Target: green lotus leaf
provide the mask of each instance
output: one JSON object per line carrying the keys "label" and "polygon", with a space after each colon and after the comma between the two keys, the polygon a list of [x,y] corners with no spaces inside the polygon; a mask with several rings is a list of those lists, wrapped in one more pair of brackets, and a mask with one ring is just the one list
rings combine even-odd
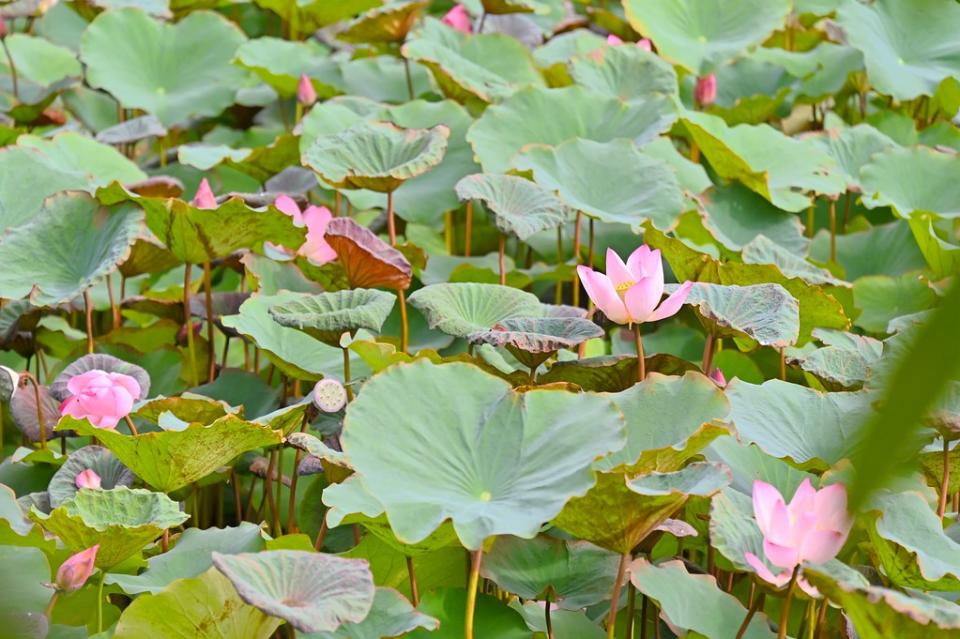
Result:
{"label": "green lotus leaf", "polygon": [[945,599],[931,594],[915,591],[908,594],[888,588],[863,584],[845,579],[847,573],[822,565],[804,569],[804,577],[831,601],[841,606],[852,622],[858,636],[863,639],[881,639],[894,636],[906,639],[946,639],[956,636],[960,627],[960,606]]}
{"label": "green lotus leaf", "polygon": [[384,0],[340,0],[332,3],[326,0],[299,0],[295,2],[290,2],[286,0],[257,0],[256,4],[261,7],[272,11],[279,15],[297,33],[305,34],[352,17],[369,9],[382,5]]}
{"label": "green lotus leaf", "polygon": [[92,470],[99,476],[102,489],[111,489],[118,486],[131,486],[134,479],[133,473],[120,462],[108,449],[94,445],[89,445],[72,452],[50,481],[48,491],[51,507],[56,508],[74,497],[78,491],[76,484],[77,475],[88,469]]}
{"label": "green lotus leaf", "polygon": [[671,127],[676,118],[675,107],[668,97],[656,96],[642,103],[627,104],[617,99],[596,94],[583,87],[569,87],[558,89],[528,87],[515,93],[501,103],[487,108],[466,135],[485,172],[502,173],[512,168],[512,157],[530,144],[557,145],[577,137],[596,142],[608,142],[617,138],[628,138],[640,145],[652,140]]}
{"label": "green lotus leaf", "polygon": [[51,579],[50,565],[47,558],[41,550],[37,548],[8,546],[4,545],[0,547],[0,596],[0,617],[6,623],[4,633],[14,632],[13,637],[47,637],[46,632],[17,634],[17,631],[26,630],[37,618],[44,619],[45,610],[52,594],[49,588],[45,586]]}
{"label": "green lotus leaf", "polygon": [[301,75],[308,75],[319,97],[328,98],[338,94],[342,88],[343,80],[337,63],[330,59],[328,49],[310,40],[303,42],[294,42],[272,37],[262,37],[242,43],[236,52],[236,62],[243,67],[251,70],[283,96],[295,96]]}
{"label": "green lotus leaf", "polygon": [[234,196],[214,209],[199,209],[180,199],[168,198],[140,197],[114,183],[97,191],[98,200],[107,204],[129,201],[135,202],[145,210],[147,226],[177,258],[192,263],[202,263],[225,257],[242,248],[251,248],[262,252],[264,242],[269,241],[295,250],[304,242],[306,229],[295,227],[291,217],[270,206],[263,210],[251,208],[240,198]]}
{"label": "green lotus leaf", "polygon": [[430,327],[458,337],[466,337],[474,332],[488,330],[502,320],[525,317],[543,317],[543,306],[535,296],[515,288],[492,284],[470,283],[445,283],[430,285],[416,291],[409,298],[410,304],[424,315]]}
{"label": "green lotus leaf", "polygon": [[664,162],[646,155],[628,140],[620,139],[604,142],[577,138],[552,147],[539,145],[526,148],[513,159],[513,165],[520,170],[531,170],[536,181],[545,187],[558,192],[560,199],[571,207],[603,222],[629,224],[635,232],[640,232],[642,223],[650,219],[658,228],[668,229],[675,225],[677,217],[684,209],[680,186],[672,169]]}
{"label": "green lotus leaf", "polygon": [[385,54],[369,57],[356,58],[349,60],[340,59],[340,72],[343,77],[344,90],[348,95],[395,104],[402,107],[404,102],[409,100],[410,90],[407,81],[407,69],[409,65],[410,81],[415,96],[426,94],[434,90],[434,86],[429,70],[423,65],[405,63],[403,58]]}
{"label": "green lotus leaf", "polygon": [[147,177],[142,171],[113,148],[74,132],[65,132],[48,139],[27,135],[19,136],[17,145],[0,149],[0,230],[15,227],[32,221],[48,197],[64,190],[86,190],[91,192],[113,180],[124,182],[137,182]]}
{"label": "green lotus leaf", "polygon": [[45,514],[33,507],[29,517],[61,540],[72,553],[100,544],[96,559],[97,568],[108,570],[139,551],[147,544],[158,538],[164,530],[182,524],[189,516],[180,511],[179,505],[164,494],[141,489],[130,489],[122,486],[107,490],[80,490],[73,499]]}
{"label": "green lotus leaf", "polygon": [[68,388],[69,380],[75,376],[94,370],[100,370],[110,373],[119,373],[133,377],[139,384],[141,391],[139,396],[133,399],[142,400],[149,396],[150,382],[149,374],[142,367],[125,361],[107,354],[89,354],[76,359],[61,372],[50,385],[50,391],[55,398],[62,401],[71,394]]}
{"label": "green lotus leaf", "polygon": [[357,43],[398,43],[404,41],[420,15],[429,2],[422,0],[392,2],[383,6],[371,9],[353,21],[337,34],[337,38],[346,42]]}
{"label": "green lotus leaf", "polygon": [[899,277],[892,277],[884,275],[866,276],[859,279],[853,284],[854,306],[861,312],[854,323],[865,330],[878,334],[886,333],[890,321],[898,317],[926,310],[933,307],[937,302],[937,296],[926,280],[916,275],[906,274]]}
{"label": "green lotus leaf", "polygon": [[[606,633],[602,626],[588,617],[586,611],[570,611],[558,609],[551,612],[551,625],[556,637],[576,637],[580,639],[605,639]],[[522,614],[528,627],[536,633],[546,634],[545,612],[544,607],[535,601],[527,601],[521,605],[519,600],[510,606]]]}
{"label": "green lotus leaf", "polygon": [[181,430],[164,430],[132,435],[125,435],[114,430],[96,428],[86,420],[78,420],[68,416],[61,419],[58,430],[74,430],[81,435],[95,437],[140,478],[149,485],[164,492],[170,492],[201,479],[244,452],[265,446],[276,445],[282,441],[282,433],[266,425],[245,421],[233,415],[227,415],[206,425],[197,423],[190,424]]}
{"label": "green lotus leaf", "polygon": [[[929,485],[940,487],[942,480],[944,467],[943,447],[942,440],[931,443],[924,449],[920,456],[920,462]],[[948,491],[951,495],[960,489],[960,475],[950,472],[948,479]],[[949,451],[948,462],[952,470],[960,461],[960,446],[954,445]]]}
{"label": "green lotus leaf", "polygon": [[128,108],[138,108],[156,116],[167,127],[180,124],[195,116],[215,116],[233,103],[236,92],[242,85],[245,71],[231,63],[237,50],[246,38],[237,26],[220,15],[204,11],[194,12],[176,23],[163,23],[136,9],[120,9],[101,13],[85,31],[81,40],[80,57],[86,67],[86,79],[90,86],[108,91]]}
{"label": "green lotus leaf", "polygon": [[[423,596],[418,610],[439,620],[440,628],[435,631],[417,629],[407,635],[407,639],[458,639],[464,636],[467,594],[466,589],[445,587],[433,590]],[[529,639],[531,632],[519,614],[496,597],[482,593],[477,594],[474,616],[474,630],[477,637],[495,637],[499,639]]]}
{"label": "green lotus leaf", "polygon": [[373,606],[364,620],[356,623],[344,623],[336,631],[306,634],[305,639],[379,639],[383,637],[399,637],[418,628],[434,632],[439,626],[439,621],[417,610],[399,593],[391,588],[377,587],[374,597]]}
{"label": "green lotus leaf", "polygon": [[[781,69],[787,73],[786,81],[799,80],[799,84],[793,86],[797,98],[804,98],[802,102],[823,100],[841,91],[847,83],[849,74],[861,71],[864,65],[862,53],[854,47],[828,42],[822,42],[809,51],[789,51],[779,48],[762,47],[755,50],[751,57],[751,61],[760,61]],[[718,72],[719,85],[722,86],[722,68]]]}
{"label": "green lotus leaf", "polygon": [[803,234],[803,229],[797,216],[778,209],[763,198],[736,182],[713,188],[700,196],[702,224],[712,236],[729,249],[737,251],[762,238],[772,242],[782,250],[798,256],[806,252],[809,241]]}
{"label": "green lotus leaf", "polygon": [[960,217],[960,185],[952,178],[960,169],[960,158],[955,155],[919,147],[912,149],[894,148],[874,155],[869,163],[862,167],[861,178],[864,194],[863,202],[867,207],[892,206],[901,217],[908,218],[914,213],[931,213],[939,217],[954,219]]}
{"label": "green lotus leaf", "polygon": [[126,594],[135,595],[143,593],[159,594],[175,580],[198,577],[212,566],[212,553],[231,554],[262,551],[265,546],[260,527],[243,521],[239,526],[228,528],[188,528],[180,535],[175,546],[165,553],[151,557],[147,562],[147,569],[138,575],[110,574],[106,576],[106,583],[118,585]]}
{"label": "green lotus leaf", "polygon": [[[943,79],[960,76],[960,45],[950,36],[960,28],[960,7],[936,0],[919,0],[907,4],[893,0],[881,0],[868,6],[852,0],[844,0],[837,12],[837,21],[846,32],[850,44],[862,51],[871,84],[880,92],[901,100],[909,100],[922,95],[933,96]],[[909,32],[929,34],[929,39],[919,40],[900,36]]]}
{"label": "green lotus leaf", "polygon": [[686,303],[695,309],[698,315],[705,324],[710,335],[725,337],[748,337],[762,345],[782,348],[793,344],[797,339],[799,332],[799,303],[783,286],[776,284],[760,284],[748,286],[724,285],[697,283],[690,290]]}
{"label": "green lotus leaf", "polygon": [[509,318],[495,324],[491,329],[470,334],[467,338],[473,344],[483,343],[509,347],[530,353],[551,353],[564,348],[571,348],[591,339],[604,336],[604,331],[590,320],[579,318]]}
{"label": "green lotus leaf", "polygon": [[597,51],[606,45],[605,40],[599,35],[587,29],[579,28],[558,34],[551,38],[545,43],[535,48],[533,52],[534,60],[548,81],[549,86],[556,87],[567,86],[574,83],[570,76],[568,62],[575,57]]}
{"label": "green lotus leaf", "polygon": [[[82,77],[82,69],[73,52],[42,37],[37,37],[21,33],[10,33],[5,40],[5,44],[16,70],[18,80],[16,102],[28,105],[40,105],[52,99],[53,94],[68,87]],[[10,78],[9,61],[5,54],[0,61],[0,67],[3,71],[2,92],[12,94],[12,78]]]}
{"label": "green lotus leaf", "polygon": [[202,171],[206,171],[223,163],[228,159],[237,162],[241,162],[250,156],[252,150],[248,148],[241,148],[237,149],[224,145],[190,144],[185,144],[178,147],[177,152],[177,159],[180,164],[194,167]]}
{"label": "green lotus leaf", "polygon": [[620,557],[616,554],[583,541],[568,541],[540,535],[532,540],[506,536],[497,538],[483,559],[481,574],[496,583],[502,588],[525,599],[547,600],[565,610],[576,610],[596,604],[607,599],[615,581]]}
{"label": "green lotus leaf", "polygon": [[159,593],[139,595],[123,612],[112,634],[117,639],[168,639],[174,636],[187,636],[199,639],[268,639],[282,622],[279,618],[269,616],[243,601],[229,580],[212,566],[201,576],[173,581]]}
{"label": "green lotus leaf", "polygon": [[[682,561],[674,560],[654,565],[644,558],[636,559],[629,567],[630,577],[637,590],[656,601],[660,609],[660,615],[671,627],[709,637],[735,636],[747,613],[736,597],[723,591],[713,576],[690,574]],[[746,638],[771,639],[775,636],[763,612],[757,612],[742,636]]]}
{"label": "green lotus leaf", "polygon": [[[538,382],[542,384],[562,382],[576,385],[586,391],[609,392],[622,391],[634,385],[637,379],[637,361],[635,355],[627,356],[614,355],[593,357],[568,361],[558,361],[552,364],[548,370],[538,376]],[[689,371],[699,371],[698,367],[690,362],[668,354],[658,354],[645,358],[646,369],[648,373],[656,372],[669,375],[682,375]]]}
{"label": "green lotus leaf", "polygon": [[289,300],[269,308],[269,315],[282,326],[297,329],[332,346],[339,346],[340,336],[345,332],[352,333],[361,328],[378,332],[394,306],[395,298],[393,294],[373,289],[354,289],[314,295],[306,294],[291,294]]}
{"label": "green lotus leaf", "polygon": [[791,8],[790,0],[737,0],[731,3],[720,0],[680,0],[666,4],[651,0],[625,0],[624,7],[627,17],[634,30],[650,38],[655,44],[660,55],[698,75],[703,75],[741,55],[748,49],[761,43],[774,31],[782,27]]}
{"label": "green lotus leaf", "polygon": [[[924,259],[910,230],[909,223],[903,220],[896,220],[890,223],[873,226],[861,231],[836,236],[836,253],[837,261],[843,267],[846,279],[851,282],[867,275],[899,275],[924,268]],[[830,239],[828,233],[819,233],[810,245],[810,258],[818,262],[825,263],[830,261]]]}
{"label": "green lotus leaf", "polygon": [[689,194],[698,195],[713,185],[703,166],[698,163],[692,162],[678,151],[669,137],[659,137],[642,146],[642,152],[646,155],[664,162],[673,169],[682,189]]}
{"label": "green lotus leaf", "polygon": [[571,61],[570,72],[574,82],[598,94],[617,98],[629,103],[645,101],[655,95],[674,95],[678,93],[677,76],[672,66],[656,55],[637,47],[609,47],[601,50],[601,55],[590,55],[574,57]]}
{"label": "green lotus leaf", "polygon": [[[382,503],[398,539],[407,542],[419,542],[449,517],[465,548],[479,549],[485,538],[500,533],[532,538],[543,522],[555,516],[569,498],[584,494],[596,480],[590,464],[597,458],[620,448],[624,444],[623,416],[608,399],[590,394],[575,394],[555,389],[535,389],[520,395],[506,382],[465,363],[437,365],[423,360],[390,368],[367,382],[362,393],[348,408],[342,435],[343,446],[371,494]],[[395,398],[415,387],[435,400],[398,412],[393,408]],[[433,459],[432,471],[426,475],[418,459]],[[588,434],[579,426],[584,422],[592,424]]]}
{"label": "green lotus leaf", "polygon": [[479,0],[484,12],[493,15],[504,15],[516,13],[532,13],[543,10],[543,4],[534,0]]}
{"label": "green lotus leaf", "polygon": [[744,263],[761,265],[766,264],[773,265],[785,276],[791,278],[798,278],[811,285],[826,285],[850,288],[852,284],[837,278],[828,270],[814,265],[803,257],[786,249],[764,235],[758,235],[742,248],[740,253]]}
{"label": "green lotus leaf", "polygon": [[[282,326],[273,320],[269,313],[269,308],[297,299],[298,294],[282,291],[276,295],[254,295],[242,304],[238,315],[228,316],[221,319],[224,325],[253,340],[279,369],[292,378],[315,380],[325,376],[343,379],[343,358],[341,349],[328,346],[296,329]],[[358,356],[351,362],[355,376],[362,376],[368,372]]]}
{"label": "green lotus leaf", "polygon": [[848,190],[862,190],[861,169],[870,163],[873,157],[880,153],[897,148],[896,143],[883,133],[868,124],[859,124],[839,131],[833,130],[829,131],[824,135],[813,138],[817,145],[834,159],[846,182]]}
{"label": "green lotus leaf", "polygon": [[361,622],[371,610],[375,592],[372,575],[367,561],[343,558],[320,553],[290,550],[274,550],[256,553],[224,554],[213,552],[212,560],[217,569],[228,578],[244,601],[270,615],[284,619],[300,632],[332,632],[345,622]]}
{"label": "green lotus leaf", "polygon": [[810,141],[791,138],[765,124],[753,126],[746,124],[730,127],[719,117],[704,113],[686,111],[681,120],[712,166],[721,177],[738,180],[779,208],[794,212],[806,209],[810,203],[808,192],[834,196],[845,190],[843,178],[838,174],[834,160]]}
{"label": "green lotus leaf", "polygon": [[503,100],[520,88],[533,85],[541,86],[545,83],[534,66],[530,51],[514,38],[501,34],[465,35],[430,18],[418,38],[406,42],[403,48],[404,56],[429,68],[443,94],[447,97],[467,105],[474,103],[487,104]]}
{"label": "green lotus leaf", "polygon": [[457,196],[462,200],[480,200],[494,215],[495,222],[501,233],[515,235],[524,241],[537,232],[555,228],[565,223],[572,212],[569,208],[549,191],[538,184],[517,176],[481,173],[464,177],[456,185]]}
{"label": "green lotus leaf", "polygon": [[320,137],[305,151],[303,158],[306,165],[318,173],[323,180],[338,188],[363,188],[381,192],[391,192],[397,189],[404,181],[421,175],[440,163],[446,149],[450,130],[441,124],[429,129],[403,129],[387,122],[361,122],[340,133]]}
{"label": "green lotus leaf", "polygon": [[862,441],[864,434],[862,430],[863,422],[871,410],[869,395],[864,392],[842,392],[826,393],[778,380],[770,380],[759,386],[734,379],[725,390],[731,404],[731,416],[741,441],[755,443],[765,452],[776,457],[789,459],[802,468],[824,469],[841,460],[849,457]]}
{"label": "green lotus leaf", "polygon": [[[30,223],[10,230],[0,238],[0,250],[3,254],[5,267],[0,272],[0,296],[14,299],[28,296],[33,303],[42,305],[60,303],[74,298],[102,278],[114,271],[130,252],[130,247],[143,229],[143,213],[130,205],[103,207],[89,195],[81,193],[65,193],[50,198]],[[38,260],[37,255],[46,255],[48,259]]]}
{"label": "green lotus leaf", "polygon": [[235,410],[223,402],[185,392],[182,396],[174,397],[157,397],[144,402],[135,407],[134,416],[143,418],[157,424],[168,414],[183,422],[192,423],[208,424],[229,414],[242,418],[244,413],[242,405]]}
{"label": "green lotus leaf", "polygon": [[871,337],[835,331],[817,329],[813,332],[815,337],[823,342],[824,346],[811,351],[788,355],[788,360],[819,379],[831,390],[854,389],[861,387],[868,379],[870,370],[880,359],[883,349],[883,343]]}
{"label": "green lotus leaf", "polygon": [[304,433],[293,433],[287,438],[287,442],[294,447],[302,449],[311,455],[317,457],[323,461],[325,465],[332,464],[343,468],[351,472],[353,468],[347,456],[342,452],[329,447],[318,438],[312,434],[303,432]]}
{"label": "green lotus leaf", "polygon": [[938,221],[933,214],[912,214],[909,224],[917,244],[931,270],[935,278],[941,278],[960,271],[960,246],[945,240],[941,236],[950,237],[944,225]]}
{"label": "green lotus leaf", "polygon": [[764,452],[756,444],[745,444],[732,437],[717,438],[704,451],[704,455],[708,460],[724,462],[733,472],[733,488],[746,495],[752,494],[754,480],[760,479],[774,486],[784,495],[793,495],[805,478],[816,483],[817,476],[796,468],[784,460],[772,456]]}

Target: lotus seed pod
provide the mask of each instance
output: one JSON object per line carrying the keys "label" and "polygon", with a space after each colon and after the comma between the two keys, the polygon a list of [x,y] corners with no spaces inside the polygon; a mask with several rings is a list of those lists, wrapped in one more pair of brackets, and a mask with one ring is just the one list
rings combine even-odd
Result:
{"label": "lotus seed pod", "polygon": [[313,402],[319,410],[329,413],[340,411],[346,405],[347,399],[347,393],[343,384],[336,380],[327,378],[321,380],[315,385],[313,393]]}

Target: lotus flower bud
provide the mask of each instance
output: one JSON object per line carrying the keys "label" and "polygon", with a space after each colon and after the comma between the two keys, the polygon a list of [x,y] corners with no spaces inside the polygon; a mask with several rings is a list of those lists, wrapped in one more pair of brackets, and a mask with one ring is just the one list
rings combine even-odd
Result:
{"label": "lotus flower bud", "polygon": [[328,378],[324,378],[315,385],[313,392],[313,402],[319,410],[327,413],[331,413],[339,411],[346,405],[347,399],[347,393],[343,384],[336,380]]}
{"label": "lotus flower bud", "polygon": [[645,51],[652,52],[652,43],[648,38],[643,38],[637,42],[637,46]]}
{"label": "lotus flower bud", "polygon": [[622,44],[623,40],[619,37],[613,34],[609,34],[606,41],[609,46],[617,46]]}
{"label": "lotus flower bud", "polygon": [[201,209],[213,209],[217,208],[217,204],[216,199],[206,178],[203,178],[191,203],[195,207]]}
{"label": "lotus flower bud", "polygon": [[4,20],[3,17],[0,17],[0,39],[2,39],[6,37],[7,33],[7,28]]}
{"label": "lotus flower bud", "polygon": [[306,74],[301,74],[298,85],[297,94],[297,99],[300,104],[305,107],[310,107],[316,102],[318,97],[310,79]]}
{"label": "lotus flower bud", "polygon": [[0,402],[9,401],[17,390],[19,383],[19,374],[13,370],[5,366],[0,366]]}
{"label": "lotus flower bud", "polygon": [[713,381],[721,388],[723,388],[726,386],[727,382],[723,373],[721,369],[715,367],[710,373],[709,377]]}
{"label": "lotus flower bud", "polygon": [[715,74],[710,74],[706,76],[698,78],[695,89],[695,99],[698,104],[702,106],[709,106],[715,102],[717,93],[717,82]]}
{"label": "lotus flower bud", "polygon": [[60,567],[56,575],[55,586],[58,591],[65,592],[73,592],[81,588],[86,582],[94,571],[96,558],[99,548],[99,544],[70,556]]}
{"label": "lotus flower bud", "polygon": [[463,4],[458,4],[445,14],[441,21],[445,24],[465,34],[471,34],[472,30],[471,21],[468,13]]}
{"label": "lotus flower bud", "polygon": [[97,489],[101,488],[101,477],[93,470],[88,468],[78,474],[75,479],[75,484],[78,489]]}

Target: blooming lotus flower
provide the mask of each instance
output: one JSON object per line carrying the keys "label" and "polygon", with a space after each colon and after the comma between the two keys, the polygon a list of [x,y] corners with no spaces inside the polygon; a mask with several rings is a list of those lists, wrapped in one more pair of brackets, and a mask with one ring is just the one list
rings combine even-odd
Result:
{"label": "blooming lotus flower", "polygon": [[78,489],[82,489],[86,488],[93,489],[97,489],[101,488],[101,477],[93,470],[88,468],[78,474],[75,479],[75,484]]}
{"label": "blooming lotus flower", "polygon": [[300,104],[305,107],[312,106],[317,100],[317,94],[309,77],[305,74],[301,74],[298,85],[297,94],[297,99]]}
{"label": "blooming lotus flower", "polygon": [[652,250],[644,244],[631,254],[625,264],[612,248],[606,253],[606,274],[597,272],[584,265],[577,266],[578,274],[589,296],[600,310],[612,321],[621,324],[635,324],[667,318],[677,313],[687,297],[693,282],[684,282],[677,290],[661,303],[664,287],[663,267],[659,250]]}
{"label": "blooming lotus flower", "polygon": [[212,190],[206,178],[203,178],[191,203],[195,207],[201,209],[213,209],[217,208],[217,202]]}
{"label": "blooming lotus flower", "polygon": [[724,388],[726,386],[727,382],[723,373],[721,369],[715,368],[709,373],[709,378],[717,384],[720,388]]}
{"label": "blooming lotus flower", "polygon": [[[774,575],[755,554],[745,552],[745,559],[766,580],[779,586],[788,582],[794,569],[804,561],[820,564],[833,559],[844,545],[852,525],[852,519],[848,513],[846,487],[841,484],[834,484],[818,491],[813,488],[809,479],[805,479],[788,505],[776,488],[762,481],[755,481],[753,487],[753,503],[756,520],[764,538],[763,545],[764,553],[769,563],[784,570]],[[809,584],[799,583],[809,593],[816,591]]]}
{"label": "blooming lotus flower", "polygon": [[717,82],[715,74],[710,74],[706,76],[698,78],[695,89],[695,101],[702,106],[709,106],[715,102],[717,93]]}
{"label": "blooming lotus flower", "polygon": [[68,389],[71,394],[60,406],[61,415],[69,415],[78,419],[87,419],[97,428],[114,429],[121,419],[129,414],[141,391],[140,385],[135,378],[121,373],[108,373],[102,370],[92,370],[71,378],[68,382]]}
{"label": "blooming lotus flower", "polygon": [[73,592],[81,588],[86,582],[94,571],[96,558],[99,548],[99,544],[70,556],[57,571],[54,587],[61,592]]}
{"label": "blooming lotus flower", "polygon": [[461,4],[457,4],[449,11],[444,15],[441,21],[445,24],[453,28],[466,34],[472,34],[472,27],[470,18],[465,6]]}
{"label": "blooming lotus flower", "polygon": [[[324,238],[327,226],[332,218],[332,212],[325,207],[308,206],[302,213],[296,202],[285,194],[276,198],[274,205],[278,209],[292,218],[295,225],[302,228],[306,225],[307,235],[304,244],[297,250],[297,254],[306,257],[311,264],[320,266],[337,258],[336,253]],[[274,249],[284,251],[281,247],[271,245]]]}

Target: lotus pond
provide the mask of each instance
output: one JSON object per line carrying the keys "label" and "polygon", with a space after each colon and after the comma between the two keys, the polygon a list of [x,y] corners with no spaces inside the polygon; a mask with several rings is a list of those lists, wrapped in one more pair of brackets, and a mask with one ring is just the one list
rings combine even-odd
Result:
{"label": "lotus pond", "polygon": [[388,637],[455,639],[917,639],[960,638],[960,4],[953,0],[362,0],[0,0],[0,637],[7,639],[374,639]]}

